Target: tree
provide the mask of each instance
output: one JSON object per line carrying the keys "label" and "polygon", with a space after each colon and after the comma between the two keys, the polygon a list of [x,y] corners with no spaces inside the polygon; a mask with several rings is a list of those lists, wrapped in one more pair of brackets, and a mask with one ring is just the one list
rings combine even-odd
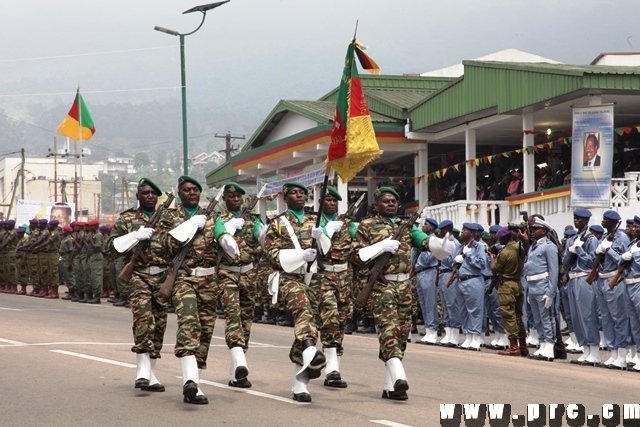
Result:
{"label": "tree", "polygon": [[134,163],[134,167],[137,169],[141,168],[145,166],[149,166],[151,162],[148,153],[139,151],[134,155],[133,159]]}

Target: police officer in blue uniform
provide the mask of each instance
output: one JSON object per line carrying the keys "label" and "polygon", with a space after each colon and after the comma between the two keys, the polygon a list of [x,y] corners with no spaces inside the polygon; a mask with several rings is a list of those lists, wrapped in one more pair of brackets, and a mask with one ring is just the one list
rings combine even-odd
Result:
{"label": "police officer in blue uniform", "polygon": [[[454,255],[450,255],[440,262],[438,278],[438,288],[440,292],[443,308],[443,319],[445,335],[438,344],[447,346],[456,347],[459,343],[460,313],[460,308],[456,300],[456,287],[454,283],[448,287],[446,286],[452,273],[455,264],[454,259]],[[442,238],[447,232],[452,233],[453,229],[453,223],[449,220],[444,220],[438,224],[439,233],[438,237]],[[458,252],[460,246],[459,242],[455,239],[456,253]]]}
{"label": "police officer in blue uniform", "polygon": [[[416,278],[417,291],[424,321],[425,331],[425,335],[418,343],[432,345],[437,344],[437,332],[439,324],[439,315],[437,305],[437,285],[436,280],[438,261],[436,257],[429,251],[422,251],[418,256],[414,267],[414,271]],[[426,218],[423,227],[423,231],[430,236],[434,236],[438,224],[437,220],[430,218]]]}
{"label": "police officer in blue uniform", "polygon": [[[623,294],[625,298],[626,310],[629,317],[631,338],[633,351],[640,347],[640,244],[640,216],[634,216],[634,224],[627,227],[627,233],[632,240],[630,242],[626,252],[621,255],[621,259],[626,265],[626,275],[624,279],[624,283],[619,283],[617,287],[623,287]],[[631,358],[630,362],[634,371],[640,371],[640,358],[636,352]]]}

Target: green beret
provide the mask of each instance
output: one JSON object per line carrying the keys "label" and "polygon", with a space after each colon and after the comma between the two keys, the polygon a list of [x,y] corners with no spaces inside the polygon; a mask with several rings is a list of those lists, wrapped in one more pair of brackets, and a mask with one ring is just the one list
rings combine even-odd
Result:
{"label": "green beret", "polygon": [[327,194],[332,196],[336,198],[338,201],[342,201],[342,197],[341,196],[335,187],[327,185]]}
{"label": "green beret", "polygon": [[376,200],[380,198],[383,194],[387,193],[392,195],[399,201],[400,197],[396,190],[390,187],[381,187],[377,189],[376,189],[374,193],[374,199]]}
{"label": "green beret", "polygon": [[299,188],[303,190],[306,196],[307,194],[308,196],[308,191],[307,187],[302,184],[298,182],[288,182],[283,185],[282,193],[285,198],[290,190],[291,191],[294,188]]}
{"label": "green beret", "polygon": [[180,188],[183,184],[187,183],[191,183],[197,186],[201,193],[202,191],[202,187],[200,183],[198,181],[191,177],[185,175],[181,176],[180,176],[178,181],[179,187]]}
{"label": "green beret", "polygon": [[237,192],[243,195],[247,193],[246,192],[244,188],[238,184],[234,182],[231,182],[224,185],[224,193],[232,193]]}
{"label": "green beret", "polygon": [[141,178],[138,183],[137,189],[138,188],[146,186],[149,186],[156,192],[158,196],[162,196],[162,192],[160,189],[154,182],[147,178]]}

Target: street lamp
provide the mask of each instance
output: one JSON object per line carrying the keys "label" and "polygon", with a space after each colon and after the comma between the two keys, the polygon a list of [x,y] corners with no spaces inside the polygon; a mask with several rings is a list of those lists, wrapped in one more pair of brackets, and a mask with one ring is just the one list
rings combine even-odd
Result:
{"label": "street lamp", "polygon": [[201,28],[205,20],[207,11],[218,7],[230,1],[231,0],[227,0],[196,6],[182,13],[185,14],[195,12],[202,12],[202,21],[196,29],[188,33],[180,33],[176,31],[165,28],[155,25],[154,30],[175,36],[179,36],[180,44],[181,77],[182,101],[182,117],[183,139],[183,167],[184,175],[188,175],[188,145],[187,122],[186,95],[185,53],[184,52],[184,40],[185,36],[191,35]]}

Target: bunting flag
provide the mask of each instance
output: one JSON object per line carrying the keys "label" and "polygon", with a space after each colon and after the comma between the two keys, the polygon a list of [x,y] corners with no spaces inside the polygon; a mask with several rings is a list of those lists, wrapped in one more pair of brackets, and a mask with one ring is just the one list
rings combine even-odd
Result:
{"label": "bunting flag", "polygon": [[[328,150],[327,164],[332,167],[344,182],[348,182],[370,162],[380,157],[382,152],[379,148],[366,100],[355,61],[354,50],[362,53],[354,37],[348,48],[342,78],[340,83],[333,126],[331,133],[331,142]],[[357,54],[361,64],[365,60],[364,68],[369,67],[380,70],[376,64],[366,55]]]}
{"label": "bunting flag", "polygon": [[95,127],[88,109],[80,93],[78,88],[75,99],[67,116],[62,122],[57,129],[57,132],[76,141],[81,139],[86,141],[90,139],[95,132]]}

